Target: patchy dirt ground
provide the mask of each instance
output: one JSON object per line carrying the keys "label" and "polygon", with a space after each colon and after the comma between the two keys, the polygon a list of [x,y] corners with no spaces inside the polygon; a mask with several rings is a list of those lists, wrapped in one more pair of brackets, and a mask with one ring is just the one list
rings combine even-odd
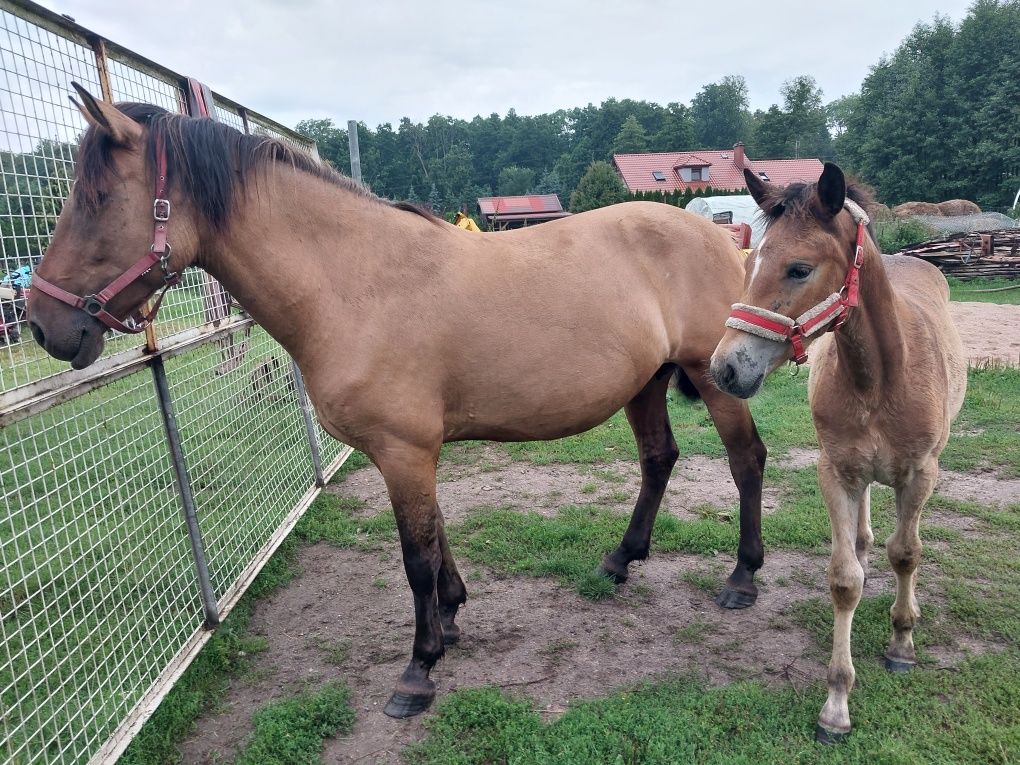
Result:
{"label": "patchy dirt ground", "polygon": [[[636,681],[672,673],[695,673],[716,685],[747,677],[799,686],[824,679],[825,670],[807,633],[793,624],[785,611],[797,600],[827,596],[824,557],[770,551],[755,608],[727,613],[713,605],[710,594],[683,580],[683,573],[698,572],[720,583],[733,564],[728,556],[659,555],[639,566],[615,599],[597,604],[548,579],[497,577],[473,563],[461,566],[471,597],[460,617],[464,639],[433,672],[441,695],[456,688],[493,684],[528,697],[546,718],[560,714],[572,699],[599,696]],[[352,735],[326,741],[324,763],[398,763],[400,750],[423,735],[423,717],[398,722],[383,715],[382,708],[407,659],[413,630],[413,613],[397,547],[376,554],[337,549],[323,542],[299,551],[300,574],[289,586],[257,604],[251,628],[268,640],[268,650],[252,658],[248,671],[234,681],[222,707],[202,717],[181,750],[184,763],[218,763],[230,760],[250,731],[251,712],[267,703],[329,680],[343,680],[350,686],[358,715]],[[626,461],[596,467],[513,463],[498,449],[484,448],[471,465],[443,465],[438,498],[448,523],[460,521],[472,507],[505,505],[550,514],[563,504],[596,502],[629,514],[639,483],[638,465]],[[1017,364],[1020,357],[1020,307],[958,302],[953,305],[971,361]],[[698,506],[734,507],[738,499],[725,460],[691,457],[677,464],[662,509],[684,519],[696,517]],[[1020,481],[946,471],[937,490],[947,496],[991,505],[1017,500]],[[366,513],[383,512],[389,504],[380,475],[371,466],[353,474],[332,491],[363,499]],[[933,653],[939,664],[954,664],[969,653],[989,647],[963,640]],[[893,583],[886,567],[876,560],[864,594],[890,592]],[[783,467],[805,467],[817,461],[817,451],[793,450],[779,462]],[[971,534],[974,520],[943,512],[932,521]],[[776,509],[775,492],[764,496],[765,513]]]}
{"label": "patchy dirt ground", "polygon": [[1020,367],[1020,306],[973,302],[951,302],[950,307],[971,365],[994,363]]}

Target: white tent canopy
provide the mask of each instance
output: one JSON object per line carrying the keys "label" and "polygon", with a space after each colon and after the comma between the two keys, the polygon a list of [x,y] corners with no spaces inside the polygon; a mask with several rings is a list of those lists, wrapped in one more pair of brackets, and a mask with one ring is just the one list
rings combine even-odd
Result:
{"label": "white tent canopy", "polygon": [[751,246],[755,248],[764,234],[765,224],[761,218],[760,211],[756,203],[750,195],[696,197],[687,204],[686,209],[689,211],[711,220],[714,214],[732,212],[732,223],[748,223],[752,229]]}

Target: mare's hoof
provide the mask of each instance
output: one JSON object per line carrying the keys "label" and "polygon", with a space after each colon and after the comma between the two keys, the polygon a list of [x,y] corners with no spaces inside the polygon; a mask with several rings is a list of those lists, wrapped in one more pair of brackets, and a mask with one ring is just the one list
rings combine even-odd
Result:
{"label": "mare's hoof", "polygon": [[607,556],[603,561],[601,565],[596,568],[595,574],[611,579],[617,585],[622,584],[628,580],[628,572],[626,567],[621,567],[616,564]]}
{"label": "mare's hoof", "polygon": [[741,609],[749,607],[753,605],[757,598],[757,589],[752,593],[745,592],[726,587],[722,593],[714,599],[716,604],[723,608],[730,609]]}
{"label": "mare's hoof", "polygon": [[456,644],[460,641],[461,635],[461,628],[455,624],[442,625],[443,639],[443,644],[448,647]]}
{"label": "mare's hoof", "polygon": [[887,656],[885,659],[885,668],[892,673],[907,673],[913,670],[916,665],[916,662],[895,659]]}
{"label": "mare's hoof", "polygon": [[828,730],[820,724],[816,724],[815,741],[824,745],[836,745],[842,743],[849,735],[849,731]]}
{"label": "mare's hoof", "polygon": [[384,709],[385,715],[398,719],[404,719],[420,714],[429,708],[435,696],[435,691],[424,694],[412,694],[404,693],[397,691],[391,696]]}

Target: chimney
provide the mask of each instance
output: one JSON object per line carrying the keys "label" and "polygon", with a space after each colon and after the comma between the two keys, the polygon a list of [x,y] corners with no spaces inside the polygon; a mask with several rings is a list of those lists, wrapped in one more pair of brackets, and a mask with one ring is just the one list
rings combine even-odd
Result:
{"label": "chimney", "polygon": [[733,162],[736,168],[742,171],[745,167],[744,143],[738,142],[733,147]]}

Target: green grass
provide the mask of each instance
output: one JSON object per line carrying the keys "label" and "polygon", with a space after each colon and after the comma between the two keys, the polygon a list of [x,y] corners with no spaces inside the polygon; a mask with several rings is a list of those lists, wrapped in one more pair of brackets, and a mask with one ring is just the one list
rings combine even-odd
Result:
{"label": "green grass", "polygon": [[[950,287],[951,300],[956,301],[982,302],[999,304],[1020,305],[1020,280],[1014,280],[1002,278],[982,278],[964,281],[951,277],[946,277]],[[979,292],[990,289],[1000,290],[993,292]],[[1001,290],[1005,287],[1012,287],[1012,289]]]}
{"label": "green grass", "polygon": [[658,684],[643,684],[603,700],[575,702],[562,718],[545,725],[526,700],[513,699],[492,688],[461,690],[440,699],[435,716],[426,721],[427,737],[405,753],[406,761],[422,764],[467,765],[498,763],[557,765],[703,763],[707,765],[770,763],[838,763],[944,765],[1013,762],[1020,748],[1020,716],[1017,711],[1020,652],[973,659],[953,673],[918,671],[907,676],[887,674],[876,662],[859,662],[859,685],[850,700],[855,729],[845,745],[823,748],[813,742],[814,724],[825,694],[817,685],[803,692],[788,688],[767,688],[749,681],[712,689],[689,677]]}
{"label": "green grass", "polygon": [[941,456],[940,463],[945,468],[964,471],[989,467],[996,469],[1006,476],[1020,477],[1020,369],[986,368],[969,370],[968,388],[964,406],[953,427],[953,435]]}
{"label": "green grass", "polygon": [[251,739],[235,759],[235,765],[313,765],[319,762],[324,739],[342,733],[349,733],[353,726],[355,715],[349,704],[349,693],[343,685],[328,685],[318,690],[269,704],[255,713],[252,719],[254,730]]}

